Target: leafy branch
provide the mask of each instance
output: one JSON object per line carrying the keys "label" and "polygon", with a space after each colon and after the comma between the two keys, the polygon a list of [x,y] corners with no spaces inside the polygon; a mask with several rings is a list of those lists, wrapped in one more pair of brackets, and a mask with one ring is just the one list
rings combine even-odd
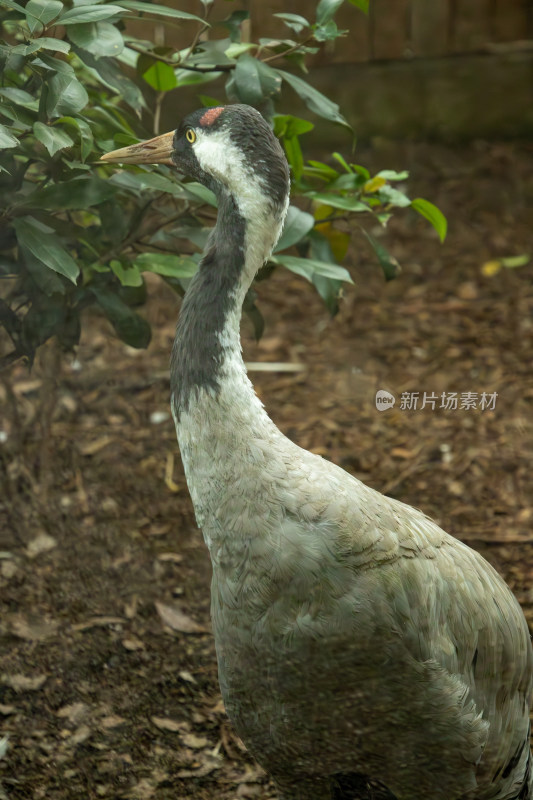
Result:
{"label": "leafy branch", "polygon": [[[216,202],[212,193],[198,183],[180,183],[168,167],[129,167],[122,171],[97,164],[100,153],[152,136],[158,129],[171,91],[224,77],[226,97],[203,97],[204,105],[240,102],[266,109],[291,166],[293,195],[285,227],[268,271],[279,264],[312,281],[332,314],[337,309],[341,283],[352,279],[342,264],[347,248],[346,221],[358,220],[388,279],[395,273],[394,260],[367,230],[367,220],[385,225],[392,214],[407,208],[424,216],[443,238],[446,220],[430,202],[407,196],[407,173],[380,172],[372,177],[364,167],[347,163],[341,154],[332,154],[327,163],[306,160],[302,143],[313,128],[312,120],[275,113],[276,105],[288,86],[313,114],[352,131],[339,106],[308,83],[305,59],[326,43],[348,34],[336,26],[335,15],[343,0],[319,0],[314,10],[314,21],[285,11],[276,14],[293,38],[248,42],[242,32],[247,12],[233,12],[222,23],[228,34],[225,38],[210,38],[212,3],[204,3],[203,18],[173,7],[137,0],[68,4],[55,0],[0,0],[0,21],[4,32],[0,47],[0,321],[11,351],[0,355],[0,366],[10,365],[23,355],[31,361],[37,349],[53,336],[64,350],[75,347],[80,337],[83,309],[90,305],[100,309],[126,344],[143,348],[150,340],[150,326],[135,308],[146,299],[145,272],[153,272],[181,292],[196,269],[199,255],[208,237]],[[188,46],[179,52],[133,36],[128,31],[129,19],[158,20],[167,25],[193,26]],[[246,307],[260,335],[263,319],[249,297]],[[344,0],[354,6],[367,11],[367,0]],[[278,67],[283,60],[291,69]]]}

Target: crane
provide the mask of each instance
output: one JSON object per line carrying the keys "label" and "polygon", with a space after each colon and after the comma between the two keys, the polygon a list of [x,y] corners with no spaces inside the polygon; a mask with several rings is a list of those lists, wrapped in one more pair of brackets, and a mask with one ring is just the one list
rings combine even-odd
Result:
{"label": "crane", "polygon": [[476,552],[441,529],[422,512],[371,489],[339,467],[293,444],[272,422],[249,381],[241,354],[240,322],[243,299],[255,275],[270,254],[282,230],[289,201],[289,170],[282,148],[258,110],[237,104],[198,110],[185,118],[176,131],[103,155],[104,163],[167,163],[213,190],[218,198],[218,219],[182,304],[171,359],[171,405],[188,487],[212,563],[211,610],[221,689],[227,712],[238,734],[275,782],[281,800],[331,800],[335,798],[383,798],[405,800],[533,800],[533,768],[529,740],[529,711],[533,682],[531,641],[518,601],[496,571]]}

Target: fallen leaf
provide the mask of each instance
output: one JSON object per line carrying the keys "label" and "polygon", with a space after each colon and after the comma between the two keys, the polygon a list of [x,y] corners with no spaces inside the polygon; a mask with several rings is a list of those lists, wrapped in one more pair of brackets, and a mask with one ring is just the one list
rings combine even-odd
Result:
{"label": "fallen leaf", "polygon": [[109,625],[121,624],[125,623],[123,618],[109,616],[93,617],[85,622],[74,624],[71,628],[75,631],[83,631],[95,627],[105,627]]}
{"label": "fallen leaf", "polygon": [[106,729],[111,729],[119,726],[125,723],[126,721],[125,719],[119,716],[115,715],[109,715],[100,719],[99,723],[102,728]]}
{"label": "fallen leaf", "polygon": [[162,718],[154,716],[151,719],[152,723],[159,729],[171,732],[187,732],[190,726],[186,721],[177,721],[167,718]]}
{"label": "fallen leaf", "polygon": [[4,716],[8,716],[13,714],[17,711],[16,707],[12,705],[8,705],[0,704],[0,714]]}
{"label": "fallen leaf", "polygon": [[183,561],[183,557],[181,554],[170,552],[166,552],[160,554],[157,556],[158,560],[165,562],[181,563]]}
{"label": "fallen leaf", "polygon": [[91,736],[92,732],[90,728],[86,725],[81,725],[72,735],[68,740],[67,744],[74,747],[84,742]]}
{"label": "fallen leaf", "polygon": [[186,670],[182,670],[178,673],[179,677],[183,679],[184,681],[196,684],[196,680],[190,672]]}
{"label": "fallen leaf", "polygon": [[0,678],[0,682],[5,685],[9,686],[17,692],[32,691],[40,689],[47,679],[47,675],[40,675],[31,677],[20,674],[9,675],[4,673]]}
{"label": "fallen leaf", "polygon": [[180,738],[187,747],[194,749],[202,749],[209,746],[209,742],[207,738],[203,736],[198,736],[193,733],[186,733],[188,734],[183,734]]}
{"label": "fallen leaf", "polygon": [[177,493],[180,489],[179,485],[175,483],[173,479],[174,463],[174,453],[168,452],[165,467],[165,483],[167,487],[172,493]]}
{"label": "fallen leaf", "polygon": [[0,572],[3,578],[8,580],[12,578],[17,573],[18,569],[17,565],[14,561],[6,560],[1,562],[0,567]]}
{"label": "fallen leaf", "polygon": [[60,708],[57,712],[58,717],[62,718],[66,718],[74,725],[78,724],[81,720],[87,716],[89,710],[89,706],[82,702],[71,703]]}
{"label": "fallen leaf", "polygon": [[155,795],[156,788],[149,779],[143,777],[129,792],[129,794],[133,800],[149,800]]}
{"label": "fallen leaf", "polygon": [[135,651],[144,649],[145,647],[144,643],[140,640],[134,637],[131,638],[123,639],[122,642],[123,647],[129,651]]}
{"label": "fallen leaf", "polygon": [[58,623],[50,620],[37,620],[30,621],[22,615],[13,615],[9,620],[10,626],[13,634],[19,638],[31,641],[42,641],[54,635],[58,628]]}
{"label": "fallen leaf", "polygon": [[107,435],[106,435],[85,444],[79,445],[78,446],[80,453],[85,456],[90,456],[94,455],[103,449],[108,445],[113,442],[113,438]]}
{"label": "fallen leaf", "polygon": [[33,558],[52,549],[57,546],[57,541],[51,536],[43,532],[33,539],[28,545],[26,549],[26,553],[29,558]]}
{"label": "fallen leaf", "polygon": [[185,633],[195,634],[206,633],[206,629],[198,624],[184,613],[177,609],[156,601],[155,605],[162,622],[173,630]]}
{"label": "fallen leaf", "polygon": [[188,769],[179,770],[176,774],[177,778],[203,777],[218,769],[222,766],[222,760],[221,756],[214,756],[208,753],[205,753],[202,758],[203,764],[197,769],[192,770]]}

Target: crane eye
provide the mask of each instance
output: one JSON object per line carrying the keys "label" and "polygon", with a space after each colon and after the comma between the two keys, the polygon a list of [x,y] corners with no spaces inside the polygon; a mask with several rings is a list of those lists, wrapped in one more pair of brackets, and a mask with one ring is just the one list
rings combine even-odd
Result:
{"label": "crane eye", "polygon": [[195,142],[197,137],[195,132],[192,128],[188,128],[186,131],[186,137],[187,141],[191,144]]}

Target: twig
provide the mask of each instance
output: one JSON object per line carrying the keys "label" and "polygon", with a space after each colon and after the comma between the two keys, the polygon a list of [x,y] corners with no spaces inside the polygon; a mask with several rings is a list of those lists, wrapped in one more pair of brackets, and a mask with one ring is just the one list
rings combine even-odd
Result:
{"label": "twig", "polygon": [[289,54],[296,51],[308,43],[313,40],[313,33],[306,38],[306,39],[301,42],[297,43],[291,47],[281,53],[277,53],[267,58],[262,59],[262,63],[268,63],[278,58],[286,57]]}

